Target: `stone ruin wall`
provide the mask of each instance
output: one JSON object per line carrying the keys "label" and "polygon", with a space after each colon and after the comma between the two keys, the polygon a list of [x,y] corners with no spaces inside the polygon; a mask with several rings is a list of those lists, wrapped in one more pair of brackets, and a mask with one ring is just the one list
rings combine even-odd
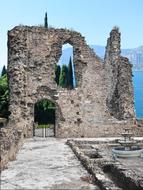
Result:
{"label": "stone ruin wall", "polygon": [[[80,33],[64,29],[47,29],[39,27],[35,27],[19,26],[10,31],[8,35],[8,65],[10,94],[10,112],[11,112],[9,124],[23,130],[26,136],[32,136],[34,117],[34,104],[39,100],[44,99],[48,99],[54,102],[56,106],[56,137],[91,137],[111,135],[112,136],[117,134],[113,127],[121,128],[129,122],[123,120],[128,119],[131,123],[134,118],[133,97],[133,90],[131,76],[131,67],[127,59],[120,56],[120,33],[115,29],[111,30],[110,37],[107,44],[105,59],[104,63],[93,51],[86,43],[84,37],[82,37]],[[58,86],[57,85],[54,79],[55,75],[54,67],[58,62],[62,53],[62,45],[66,44],[67,43],[73,46],[73,59],[75,70],[75,74],[77,82],[77,87],[73,90],[64,89]],[[114,103],[116,107],[113,106]]]}
{"label": "stone ruin wall", "polygon": [[5,127],[0,129],[0,173],[1,171],[1,170],[5,169],[8,162],[8,161],[13,160],[15,160],[16,156],[16,154],[21,147],[23,143],[23,135],[22,130],[18,129],[14,126],[12,127]]}
{"label": "stone ruin wall", "polygon": [[114,28],[111,32],[109,37],[107,41],[107,43],[104,61],[105,74],[105,78],[107,90],[107,96],[106,103],[110,113],[112,115],[116,118],[121,120],[125,120],[129,118],[135,118],[134,107],[133,84],[132,83],[132,66],[127,58],[123,57],[120,55],[121,51],[120,46],[120,33],[118,28]]}
{"label": "stone ruin wall", "polygon": [[[33,136],[34,108],[34,104],[39,100],[44,99],[48,99],[54,102],[56,106],[56,130],[55,137],[98,137],[119,136],[121,133],[124,127],[131,127],[135,118],[134,113],[132,77],[131,66],[127,58],[120,57],[120,34],[118,30],[112,30],[107,43],[106,52],[104,62],[89,48],[81,34],[76,32],[63,29],[48,29],[37,27],[22,27],[18,26],[8,32],[8,69],[10,93],[10,106],[9,108],[11,113],[7,127],[1,129],[0,134],[1,154],[0,158],[1,162],[0,169],[4,169],[9,160],[15,159],[17,151],[19,150],[23,142],[23,137]],[[57,86],[54,79],[55,77],[54,65],[58,62],[62,53],[62,45],[67,43],[71,44],[73,47],[73,53],[75,72],[77,83],[77,88],[73,90],[64,89]],[[132,128],[135,135],[138,136],[143,136],[143,122],[137,121],[137,128]]]}

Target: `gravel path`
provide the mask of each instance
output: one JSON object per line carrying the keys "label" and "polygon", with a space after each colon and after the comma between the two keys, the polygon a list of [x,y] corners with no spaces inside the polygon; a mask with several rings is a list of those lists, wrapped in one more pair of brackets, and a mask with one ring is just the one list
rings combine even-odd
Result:
{"label": "gravel path", "polygon": [[37,138],[33,139],[29,139],[25,141],[23,148],[19,152],[15,161],[11,161],[8,166],[8,169],[4,170],[1,175],[1,190],[44,190],[42,189],[49,190],[99,190],[98,187],[89,182],[89,175],[85,169],[81,165],[69,147],[65,144],[66,140],[62,139],[50,138]]}

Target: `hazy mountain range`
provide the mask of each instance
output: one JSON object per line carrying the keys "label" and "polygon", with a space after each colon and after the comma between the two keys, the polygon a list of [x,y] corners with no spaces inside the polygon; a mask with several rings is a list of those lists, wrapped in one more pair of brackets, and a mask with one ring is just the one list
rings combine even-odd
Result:
{"label": "hazy mountain range", "polygon": [[[140,47],[132,49],[122,49],[121,51],[121,55],[122,55],[129,58],[130,61],[133,65],[133,70],[137,70],[141,71],[142,70],[143,72],[143,46],[140,46]],[[61,64],[67,64],[69,62],[69,58],[72,53],[72,48],[67,48],[63,50],[63,55],[60,60]],[[104,58],[105,52],[105,48],[104,46],[96,45],[91,45],[90,47],[94,50],[99,57]]]}
{"label": "hazy mountain range", "polygon": [[[130,61],[133,65],[133,70],[142,70],[143,72],[143,46],[141,46],[136,48],[130,49],[122,49],[121,51],[121,55],[125,56],[125,57],[129,58]],[[103,58],[104,58],[105,51],[105,47],[104,46],[92,45],[91,47],[93,48],[97,55],[98,55]]]}
{"label": "hazy mountain range", "polygon": [[138,47],[133,49],[122,49],[122,55],[129,58],[130,61],[133,65],[133,69],[136,70],[140,70],[138,71],[142,70],[143,72],[143,46]]}

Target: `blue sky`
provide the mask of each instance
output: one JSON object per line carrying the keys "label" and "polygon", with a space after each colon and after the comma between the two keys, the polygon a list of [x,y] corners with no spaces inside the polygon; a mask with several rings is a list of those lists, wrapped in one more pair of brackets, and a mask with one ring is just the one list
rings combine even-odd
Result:
{"label": "blue sky", "polygon": [[143,0],[1,0],[0,9],[0,19],[1,17],[0,26],[0,67],[7,62],[7,31],[12,29],[15,26],[20,24],[27,25],[34,25],[43,24],[44,15],[47,10],[48,15],[49,25],[58,28],[67,28],[76,30],[82,33],[85,37],[88,44],[106,45],[106,41],[113,26],[119,26],[120,30],[122,34],[122,39],[121,44],[122,48],[134,48],[143,45]]}

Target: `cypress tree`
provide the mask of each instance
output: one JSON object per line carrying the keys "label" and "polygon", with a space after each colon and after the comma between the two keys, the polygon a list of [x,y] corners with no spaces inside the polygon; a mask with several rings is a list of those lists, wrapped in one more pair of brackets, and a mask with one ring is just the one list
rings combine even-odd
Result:
{"label": "cypress tree", "polygon": [[7,71],[4,64],[2,71],[1,76],[4,76],[7,72]]}
{"label": "cypress tree", "polygon": [[58,85],[59,85],[59,81],[61,69],[60,65],[55,65],[55,80],[57,84]]}
{"label": "cypress tree", "polygon": [[68,85],[68,67],[65,65],[63,65],[61,71],[60,75],[59,84],[61,87],[66,88]]}
{"label": "cypress tree", "polygon": [[70,58],[68,66],[68,87],[71,89],[73,89],[73,73],[72,62],[71,55]]}
{"label": "cypress tree", "polygon": [[45,28],[48,28],[48,23],[47,12],[45,13],[44,24]]}

